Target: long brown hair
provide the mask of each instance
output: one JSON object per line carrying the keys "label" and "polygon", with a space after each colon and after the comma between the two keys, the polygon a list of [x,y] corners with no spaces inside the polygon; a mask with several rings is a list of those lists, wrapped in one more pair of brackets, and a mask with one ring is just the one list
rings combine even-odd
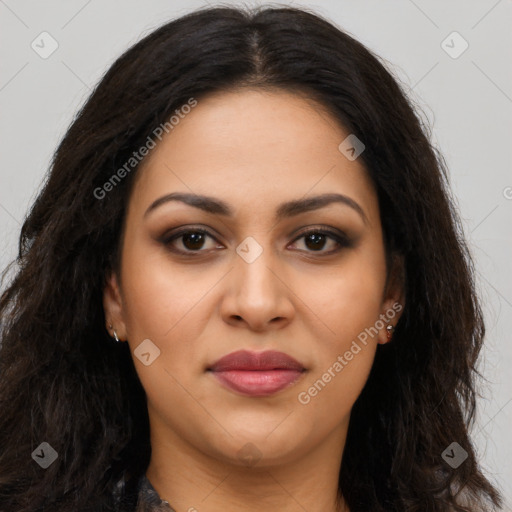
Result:
{"label": "long brown hair", "polygon": [[[353,408],[338,486],[352,512],[483,511],[500,504],[500,495],[481,473],[468,432],[475,410],[475,366],[485,332],[482,315],[475,293],[472,262],[450,197],[445,162],[429,141],[429,133],[395,79],[368,49],[325,19],[303,9],[262,7],[252,10],[223,7],[202,9],[162,26],[125,52],[109,69],[67,131],[54,156],[48,177],[22,226],[16,270],[0,299],[0,512],[134,510],[138,478],[144,474],[151,454],[145,393],[136,374],[127,343],[115,347],[106,331],[101,296],[109,270],[118,270],[120,235],[137,165],[102,198],[95,194],[167,118],[190,98],[242,86],[306,91],[366,145],[361,157],[377,191],[387,256],[398,255],[404,260],[406,304],[392,342],[379,348],[367,383]],[[58,453],[57,460],[43,470],[30,455],[44,441]],[[455,441],[468,455],[457,469],[446,463],[441,454]],[[115,500],[121,481],[123,504]]]}

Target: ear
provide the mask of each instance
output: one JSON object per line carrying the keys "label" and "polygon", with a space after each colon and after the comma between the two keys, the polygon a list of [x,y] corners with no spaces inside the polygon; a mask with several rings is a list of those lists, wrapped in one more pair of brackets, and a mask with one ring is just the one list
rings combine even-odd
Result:
{"label": "ear", "polygon": [[[392,340],[392,336],[389,340],[387,326],[389,325],[395,328],[403,312],[405,305],[405,266],[404,259],[402,255],[393,254],[384,293],[380,318],[384,324],[383,328],[379,329],[378,344],[385,344]],[[390,332],[393,333],[394,329]]]}
{"label": "ear", "polygon": [[113,272],[112,272],[107,278],[103,293],[103,302],[106,324],[106,328],[110,335],[114,338],[114,329],[121,342],[127,339],[126,326],[124,321],[123,306],[117,275]]}

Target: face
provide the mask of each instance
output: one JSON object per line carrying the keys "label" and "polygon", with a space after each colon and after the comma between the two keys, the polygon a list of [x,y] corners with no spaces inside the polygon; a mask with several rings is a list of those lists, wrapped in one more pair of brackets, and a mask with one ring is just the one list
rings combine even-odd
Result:
{"label": "face", "polygon": [[[103,295],[106,319],[129,344],[138,375],[145,390],[152,434],[224,461],[242,464],[246,455],[269,465],[291,460],[323,445],[341,452],[352,407],[367,379],[378,343],[386,343],[386,317],[395,326],[399,316],[400,289],[386,287],[387,271],[377,196],[360,158],[351,161],[337,147],[350,134],[314,102],[292,93],[244,90],[214,94],[202,99],[149,154],[139,172],[129,203],[123,236],[120,275],[112,275]],[[165,196],[177,193],[208,197],[208,201],[195,197],[195,205]],[[220,361],[224,356],[241,351],[248,351]]]}

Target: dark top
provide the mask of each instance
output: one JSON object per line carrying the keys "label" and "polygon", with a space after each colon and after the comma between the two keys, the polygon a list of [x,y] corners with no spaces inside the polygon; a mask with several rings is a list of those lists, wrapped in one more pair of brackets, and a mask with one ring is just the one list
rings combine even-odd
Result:
{"label": "dark top", "polygon": [[161,499],[152,485],[145,475],[140,478],[138,487],[139,491],[136,512],[175,512],[175,510],[171,507],[167,501]]}

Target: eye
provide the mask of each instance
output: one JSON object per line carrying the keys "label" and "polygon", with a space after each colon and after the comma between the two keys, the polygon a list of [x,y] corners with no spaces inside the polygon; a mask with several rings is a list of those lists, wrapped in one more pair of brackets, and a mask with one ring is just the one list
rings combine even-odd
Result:
{"label": "eye", "polygon": [[[302,232],[293,242],[304,238],[304,245],[310,250],[305,252],[318,252],[322,254],[331,254],[337,252],[345,247],[349,247],[351,244],[347,237],[344,235],[328,229],[314,227]],[[331,250],[323,251],[329,240],[331,241]]]}
{"label": "eye", "polygon": [[[208,231],[200,228],[189,229],[184,229],[165,238],[161,241],[167,246],[170,246],[172,251],[182,254],[191,254],[206,251],[199,251],[203,246],[207,238],[215,239]],[[173,246],[173,243],[181,238],[180,245],[187,250],[180,249]]]}
{"label": "eye", "polygon": [[[293,244],[302,239],[304,239],[305,252],[314,252],[328,255],[339,251],[343,248],[352,246],[349,240],[344,234],[327,229],[315,227],[304,231],[294,239]],[[207,252],[208,248],[204,249],[205,242],[209,238],[216,242],[215,237],[207,230],[200,228],[186,228],[163,238],[162,243],[170,248],[173,252],[194,256],[202,252]],[[323,250],[330,240],[331,250],[325,251]],[[212,244],[212,248],[222,248],[221,244]],[[175,247],[178,240],[181,247]]]}

